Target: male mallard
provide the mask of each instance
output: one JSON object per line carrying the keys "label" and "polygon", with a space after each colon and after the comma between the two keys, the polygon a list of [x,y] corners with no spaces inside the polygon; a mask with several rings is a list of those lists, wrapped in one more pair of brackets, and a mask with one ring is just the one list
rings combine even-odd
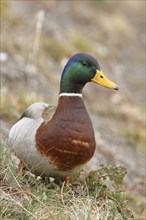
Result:
{"label": "male mallard", "polygon": [[32,173],[44,177],[52,176],[55,177],[65,177],[69,176],[82,168],[82,166],[88,162],[92,157],[94,153],[96,145],[92,124],[82,98],[82,90],[87,82],[94,82],[108,88],[118,90],[118,86],[106,78],[102,72],[98,63],[95,58],[87,54],[81,53],[75,55],[69,60],[64,69],[61,77],[59,98],[57,107],[41,102],[32,104],[24,113],[20,119],[11,129],[9,133],[8,145],[13,150],[15,154]]}

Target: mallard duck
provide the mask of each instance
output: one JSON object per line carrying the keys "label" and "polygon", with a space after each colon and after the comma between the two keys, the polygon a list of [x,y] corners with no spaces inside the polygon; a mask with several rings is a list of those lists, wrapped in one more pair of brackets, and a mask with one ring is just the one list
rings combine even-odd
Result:
{"label": "mallard duck", "polygon": [[21,117],[19,121],[10,129],[8,141],[8,145],[19,159],[23,162],[25,167],[38,176],[47,177],[66,177],[66,178],[79,170],[93,157],[96,145],[95,140],[93,127],[82,97],[82,90],[86,83],[93,82],[111,89],[118,90],[117,85],[106,78],[101,70],[99,65],[96,59],[88,54],[79,53],[71,57],[71,58],[67,63],[62,73],[60,83],[60,89],[58,103],[57,107],[41,102],[35,103],[28,107]]}

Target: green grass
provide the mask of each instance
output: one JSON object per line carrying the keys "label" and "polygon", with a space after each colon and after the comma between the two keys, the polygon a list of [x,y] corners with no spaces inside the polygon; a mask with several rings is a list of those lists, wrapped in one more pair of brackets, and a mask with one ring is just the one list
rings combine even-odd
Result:
{"label": "green grass", "polygon": [[18,175],[18,161],[4,145],[1,145],[1,189],[0,187],[1,195],[1,208],[0,219],[18,219],[22,220],[27,219],[39,219],[66,220],[70,219],[73,220],[77,219],[82,220],[82,219],[89,220],[95,219],[104,220],[109,220],[116,219],[120,220],[125,219],[134,219],[132,212],[127,207],[127,197],[123,185],[123,180],[127,170],[121,166],[101,166],[98,171],[94,171],[83,177],[83,173],[72,176],[69,185],[65,186],[63,180],[59,180],[51,181],[47,179],[43,180],[37,178],[27,171],[26,170],[23,178]]}

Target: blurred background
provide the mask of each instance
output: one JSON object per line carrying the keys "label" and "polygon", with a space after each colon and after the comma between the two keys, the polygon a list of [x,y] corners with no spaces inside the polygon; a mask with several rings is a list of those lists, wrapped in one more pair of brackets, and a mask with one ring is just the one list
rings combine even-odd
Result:
{"label": "blurred background", "polygon": [[145,1],[140,0],[114,1],[42,1],[36,0],[28,1],[23,0],[17,1],[10,1],[6,0],[1,2],[1,97],[1,128],[2,140],[6,139],[9,128],[17,121],[26,107],[36,101],[44,101],[48,103],[57,104],[60,78],[64,66],[67,60],[74,54],[80,52],[88,53],[96,57],[105,75],[119,86],[120,90],[116,91],[109,90],[92,83],[88,83],[84,89],[83,96],[94,126],[97,145],[97,149],[94,157],[86,169],[98,169],[99,164],[123,164],[127,169],[128,173],[125,181],[129,198],[129,204],[140,219],[145,219],[144,215],[145,189],[144,185],[145,177],[145,88]]}

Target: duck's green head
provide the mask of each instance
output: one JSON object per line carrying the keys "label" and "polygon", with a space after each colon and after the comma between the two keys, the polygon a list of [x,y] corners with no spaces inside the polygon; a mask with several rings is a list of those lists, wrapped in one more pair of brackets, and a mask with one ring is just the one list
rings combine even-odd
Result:
{"label": "duck's green head", "polygon": [[87,54],[81,53],[75,55],[69,60],[64,68],[61,79],[60,86],[60,94],[63,93],[82,93],[82,90],[86,83],[89,82],[94,82],[99,84],[105,87],[110,88],[117,90],[119,90],[118,89],[117,85],[106,78],[102,72],[98,63],[96,59],[93,57]]}

